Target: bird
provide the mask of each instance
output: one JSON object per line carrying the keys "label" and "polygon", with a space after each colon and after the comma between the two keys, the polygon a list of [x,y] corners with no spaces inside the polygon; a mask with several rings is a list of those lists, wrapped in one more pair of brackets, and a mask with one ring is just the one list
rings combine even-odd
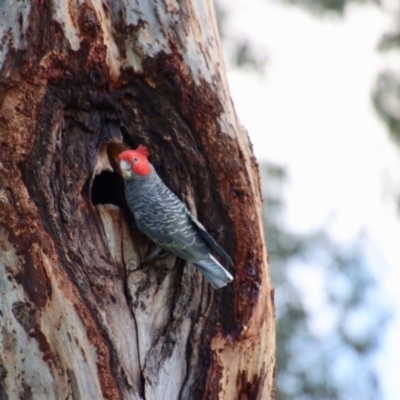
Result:
{"label": "bird", "polygon": [[118,155],[118,162],[124,182],[125,195],[128,206],[133,215],[138,230],[150,238],[157,246],[156,251],[143,261],[148,262],[159,256],[162,251],[173,254],[194,265],[215,290],[223,287],[233,280],[232,276],[210,252],[215,251],[232,265],[232,260],[226,252],[213,238],[204,227],[185,205],[164,183],[149,160],[149,151],[144,145],[140,145],[136,150],[125,150]]}

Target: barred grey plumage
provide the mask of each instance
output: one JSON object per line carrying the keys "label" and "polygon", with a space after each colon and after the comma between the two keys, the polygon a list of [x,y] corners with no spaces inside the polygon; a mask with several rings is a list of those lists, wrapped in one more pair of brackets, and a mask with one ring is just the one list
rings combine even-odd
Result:
{"label": "barred grey plumage", "polygon": [[[126,201],[134,216],[138,229],[162,248],[195,265],[209,283],[215,288],[222,288],[234,278],[211,254],[212,249],[232,263],[230,258],[208,233],[203,226],[191,213],[172,191],[167,188],[147,159],[143,160],[143,154],[134,150],[122,152],[120,157],[120,165],[124,176]],[[135,173],[134,159],[137,163],[147,162],[146,173]]]}

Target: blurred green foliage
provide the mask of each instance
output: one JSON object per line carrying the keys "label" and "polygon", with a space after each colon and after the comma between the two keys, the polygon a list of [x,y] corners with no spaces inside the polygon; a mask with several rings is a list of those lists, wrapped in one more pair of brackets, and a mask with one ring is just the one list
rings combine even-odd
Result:
{"label": "blurred green foliage", "polygon": [[344,11],[347,4],[351,3],[371,3],[380,4],[380,0],[281,0],[285,3],[293,5],[300,6],[315,14],[323,14],[329,12],[333,12],[341,15]]}
{"label": "blurred green foliage", "polygon": [[[276,382],[279,400],[348,400],[352,399],[375,400],[380,399],[378,379],[371,358],[377,348],[388,315],[376,300],[377,292],[375,280],[371,274],[364,252],[366,244],[362,236],[355,242],[345,246],[335,244],[322,228],[308,234],[297,234],[290,231],[284,221],[284,188],[287,174],[283,168],[269,163],[260,166],[264,203],[263,209],[265,233],[267,240],[272,280],[275,287],[277,338],[277,363]],[[319,304],[307,304],[305,292],[309,289],[320,293],[318,300]],[[312,287],[312,282],[306,282],[302,275],[319,277],[319,288]]]}
{"label": "blurred green foliage", "polygon": [[377,77],[372,94],[373,103],[378,114],[388,128],[390,134],[395,143],[399,146],[400,144],[400,77],[397,72],[388,69],[381,71]]}
{"label": "blurred green foliage", "polygon": [[[378,114],[386,125],[391,136],[397,146],[400,146],[400,71],[387,68],[381,71],[378,75],[372,93],[373,103]],[[399,54],[400,48],[400,15],[394,13],[393,17],[393,25],[392,29],[385,33],[382,37],[377,49],[386,53],[391,52]]]}
{"label": "blurred green foliage", "polygon": [[[396,70],[384,69],[378,75],[372,93],[372,101],[378,115],[386,125],[391,136],[397,146],[400,146],[400,71]],[[376,4],[382,7],[383,12],[385,12],[385,3],[378,0],[281,0],[282,2],[301,6],[314,13],[321,14],[328,12],[334,12],[340,15],[343,15],[346,5],[353,3],[371,3]],[[400,52],[400,15],[398,10],[397,13],[393,7],[387,11],[392,13],[392,28],[383,34],[381,40],[377,45],[377,49],[383,52]]]}

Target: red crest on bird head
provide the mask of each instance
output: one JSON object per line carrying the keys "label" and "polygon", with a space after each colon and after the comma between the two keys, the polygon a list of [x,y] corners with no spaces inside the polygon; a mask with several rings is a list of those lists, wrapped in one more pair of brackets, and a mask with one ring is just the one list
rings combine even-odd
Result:
{"label": "red crest on bird head", "polygon": [[148,160],[149,152],[147,148],[143,145],[139,145],[139,147],[135,150],[126,150],[119,154],[118,158],[119,162],[124,161],[130,163],[131,171],[137,175],[142,176],[146,176],[151,173],[152,169],[150,162]]}
{"label": "red crest on bird head", "polygon": [[139,145],[137,149],[134,151],[136,151],[141,154],[145,156],[147,159],[149,156],[149,151],[146,146],[142,145]]}

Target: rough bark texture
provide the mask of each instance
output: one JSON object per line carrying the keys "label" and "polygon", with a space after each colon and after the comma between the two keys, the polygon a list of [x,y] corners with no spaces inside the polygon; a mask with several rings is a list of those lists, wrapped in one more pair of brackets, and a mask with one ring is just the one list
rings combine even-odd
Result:
{"label": "rough bark texture", "polygon": [[[238,122],[230,101],[211,2],[162,0],[20,1],[4,0],[0,8],[0,399],[274,399],[273,381],[275,341],[272,293],[263,235],[258,171],[246,134]],[[135,147],[142,142],[151,150],[151,160],[164,181],[195,212],[209,231],[234,259],[234,283],[215,292],[192,267],[171,256],[144,266],[141,261],[153,245],[134,228],[123,197],[122,180],[116,172],[115,155],[124,147]]]}

